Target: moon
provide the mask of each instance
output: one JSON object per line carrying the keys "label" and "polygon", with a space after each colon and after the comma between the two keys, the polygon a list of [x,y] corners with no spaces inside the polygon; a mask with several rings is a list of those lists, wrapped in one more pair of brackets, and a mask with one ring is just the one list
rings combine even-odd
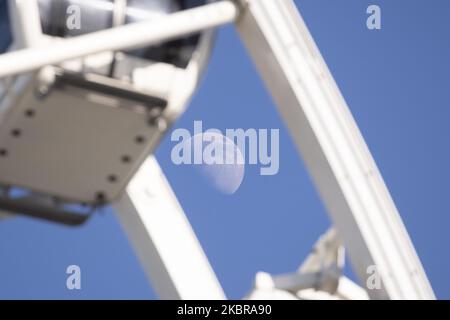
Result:
{"label": "moon", "polygon": [[[243,180],[245,172],[245,162],[241,151],[233,141],[219,133],[206,131],[201,134],[194,135],[191,139],[191,145],[195,148],[200,146],[196,146],[195,141],[201,141],[201,148],[203,160],[201,164],[195,164],[194,166],[197,172],[212,186],[221,193],[230,195],[235,193],[239,188]],[[222,148],[223,154],[218,156],[222,161],[218,163],[214,163],[210,153],[203,152],[206,146],[209,148],[213,148],[217,149]],[[230,164],[226,163],[227,155],[233,155],[234,162]],[[219,159],[216,155],[214,159]]]}

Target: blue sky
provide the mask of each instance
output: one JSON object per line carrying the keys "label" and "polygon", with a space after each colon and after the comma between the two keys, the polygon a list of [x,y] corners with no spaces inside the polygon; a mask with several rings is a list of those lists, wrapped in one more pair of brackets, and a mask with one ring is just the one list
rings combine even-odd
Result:
{"label": "blue sky", "polygon": [[[449,2],[444,0],[378,1],[350,0],[297,0],[297,4],[349,105],[382,173],[408,229],[437,296],[450,299],[450,259],[449,255],[450,195],[450,80]],[[188,110],[175,126],[192,130],[194,120],[202,120],[204,128],[280,128],[280,170],[276,176],[260,176],[258,167],[247,166],[244,180],[239,190],[231,196],[219,193],[189,166],[176,166],[169,160],[173,143],[166,137],[157,152],[157,156],[207,254],[229,298],[240,298],[250,289],[255,272],[262,270],[274,273],[295,271],[315,241],[329,226],[329,220],[287,132],[233,28],[229,26],[220,30],[212,59],[201,86]],[[65,299],[88,298],[156,298],[111,209],[95,215],[85,226],[73,229],[23,218],[0,221],[0,298],[60,298]],[[366,9],[369,4],[378,4],[382,11],[382,30],[370,31],[365,27]],[[82,272],[82,290],[66,290],[66,267],[71,264],[80,265]]]}

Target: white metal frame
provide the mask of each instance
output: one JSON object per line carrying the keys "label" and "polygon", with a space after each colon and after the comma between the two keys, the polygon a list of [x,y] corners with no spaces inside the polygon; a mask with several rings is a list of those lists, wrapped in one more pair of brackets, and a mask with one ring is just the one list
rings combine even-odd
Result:
{"label": "white metal frame", "polygon": [[14,41],[17,48],[29,48],[37,46],[41,43],[42,33],[41,25],[38,13],[39,11],[38,5],[36,1],[17,0],[15,1],[10,1],[9,4],[10,16],[15,17],[12,21],[12,30],[14,37]]}
{"label": "white metal frame", "polygon": [[[104,51],[124,49],[147,45],[235,21],[241,37],[278,107],[335,225],[347,248],[354,268],[363,284],[368,277],[367,268],[371,265],[377,265],[383,284],[379,290],[368,290],[369,297],[379,299],[433,299],[434,295],[410,239],[374,161],[346,103],[292,0],[241,0],[237,1],[222,1],[174,14],[154,22],[142,22],[60,41],[49,46],[29,44],[28,48],[0,56],[0,77],[31,71],[46,66]],[[125,197],[115,204],[121,221],[158,293],[163,298],[225,298],[222,290],[197,240],[154,159],[149,158],[131,183]],[[24,1],[14,0],[18,5]]]}
{"label": "white metal frame", "polygon": [[168,183],[155,158],[151,155],[143,164],[129,184],[126,194],[114,204],[118,217],[128,236],[138,256],[143,267],[159,297],[163,299],[224,299],[225,295],[184,213]]}
{"label": "white metal frame", "polygon": [[[58,64],[68,60],[85,57],[97,53],[130,49],[154,44],[162,41],[184,36],[232,22],[237,18],[238,11],[235,5],[229,1],[222,1],[168,15],[155,21],[139,22],[62,40],[49,44],[41,41],[38,46],[3,54],[0,58],[0,78],[14,74],[32,71],[48,65]],[[32,28],[27,26],[27,31]],[[31,3],[36,0],[30,0]]]}
{"label": "white metal frame", "polygon": [[365,284],[369,274],[366,269],[372,265],[376,266],[380,274],[383,284],[381,289],[368,291],[371,298],[412,299],[433,299],[434,295],[409,237],[379,171],[342,95],[294,4],[291,0],[268,1],[245,0],[245,9],[237,24],[240,34],[281,113],[298,149],[302,156],[328,211],[348,250],[352,264],[361,281]]}

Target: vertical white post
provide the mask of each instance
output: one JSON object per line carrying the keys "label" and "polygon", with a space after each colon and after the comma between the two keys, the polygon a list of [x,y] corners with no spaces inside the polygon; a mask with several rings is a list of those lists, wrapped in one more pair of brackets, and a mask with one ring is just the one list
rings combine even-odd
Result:
{"label": "vertical white post", "polygon": [[123,198],[113,204],[120,221],[128,236],[142,265],[156,292],[161,299],[225,299],[225,295],[199,243],[182,209],[155,158],[151,156],[144,163],[131,181]]}
{"label": "vertical white post", "polygon": [[410,299],[433,299],[434,295],[423,269],[401,219],[372,157],[343,97],[292,0],[242,0],[243,11],[237,23],[240,35],[273,97],[298,149],[301,154],[333,221],[344,241],[354,268],[364,286],[369,278],[368,267],[375,264],[383,286],[367,291],[371,298]]}
{"label": "vertical white post", "polygon": [[12,23],[12,32],[14,40],[14,44],[15,48],[29,48],[38,45],[42,38],[42,29],[41,27],[39,10],[37,0],[9,0],[9,11]]}

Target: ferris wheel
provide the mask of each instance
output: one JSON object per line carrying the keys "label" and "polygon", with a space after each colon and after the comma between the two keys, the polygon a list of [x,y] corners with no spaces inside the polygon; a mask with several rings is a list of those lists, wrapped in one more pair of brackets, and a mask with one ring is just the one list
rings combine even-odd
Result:
{"label": "ferris wheel", "polygon": [[[185,110],[196,90],[214,43],[214,29],[225,24],[234,24],[276,105],[327,209],[334,226],[317,240],[313,251],[295,273],[279,275],[259,273],[255,276],[255,285],[246,298],[255,299],[434,299],[434,294],[391,196],[339,89],[292,0],[220,0],[11,0],[0,3],[0,30],[5,36],[0,41],[0,210],[69,225],[82,225],[100,206],[113,206],[157,294],[163,299],[225,299],[224,292],[183,211],[153,154],[159,142]],[[381,279],[380,290],[366,290],[369,266],[376,266]],[[345,249],[361,283],[356,284],[342,274]],[[66,16],[80,9],[83,28],[77,28],[77,21],[68,22]]]}

